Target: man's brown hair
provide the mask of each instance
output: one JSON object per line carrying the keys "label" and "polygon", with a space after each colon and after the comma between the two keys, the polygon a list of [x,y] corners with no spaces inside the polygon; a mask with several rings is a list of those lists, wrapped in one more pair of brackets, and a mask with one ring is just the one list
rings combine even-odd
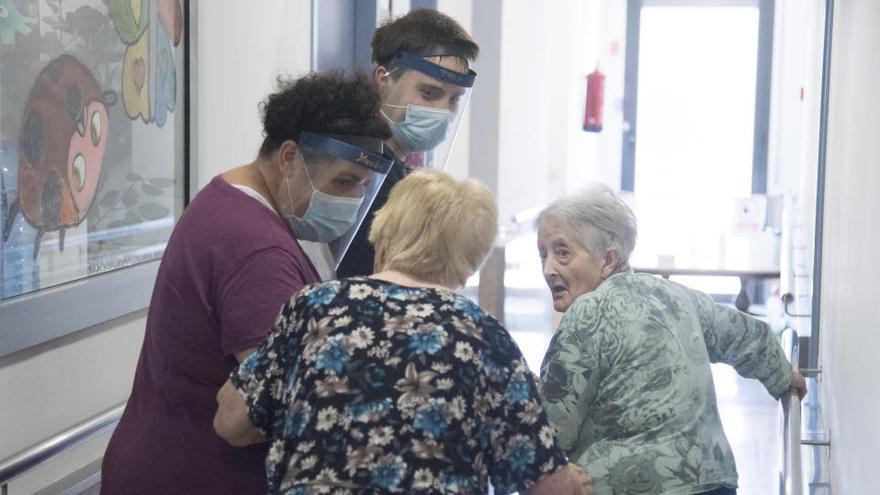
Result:
{"label": "man's brown hair", "polygon": [[375,32],[371,42],[373,63],[379,66],[388,66],[398,52],[407,52],[424,56],[455,56],[469,63],[474,61],[479,53],[479,46],[456,20],[433,9],[415,9],[402,16],[385,21]]}

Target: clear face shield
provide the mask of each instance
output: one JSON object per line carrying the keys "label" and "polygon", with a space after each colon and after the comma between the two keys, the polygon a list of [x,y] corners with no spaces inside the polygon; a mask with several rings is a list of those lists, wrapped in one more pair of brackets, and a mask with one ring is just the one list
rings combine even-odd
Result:
{"label": "clear face shield", "polygon": [[469,68],[465,59],[454,55],[424,55],[399,52],[389,64],[392,68],[378,81],[383,99],[382,114],[389,122],[394,136],[386,143],[403,163],[410,169],[425,167],[444,169],[477,73]]}
{"label": "clear face shield", "polygon": [[327,135],[303,132],[297,142],[304,161],[305,176],[295,184],[287,178],[282,185],[290,198],[309,198],[291,206],[294,211],[284,214],[298,240],[328,244],[335,266],[345,253],[355,233],[369,209],[393,162],[382,155],[383,143],[381,139],[358,136]]}

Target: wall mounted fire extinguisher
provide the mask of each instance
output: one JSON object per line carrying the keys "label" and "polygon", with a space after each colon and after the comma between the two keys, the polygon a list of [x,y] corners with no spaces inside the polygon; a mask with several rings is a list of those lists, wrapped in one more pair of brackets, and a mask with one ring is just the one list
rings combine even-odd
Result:
{"label": "wall mounted fire extinguisher", "polygon": [[583,123],[583,127],[584,131],[593,132],[600,132],[602,128],[602,119],[603,103],[604,85],[605,75],[597,69],[586,77],[587,83],[585,111]]}

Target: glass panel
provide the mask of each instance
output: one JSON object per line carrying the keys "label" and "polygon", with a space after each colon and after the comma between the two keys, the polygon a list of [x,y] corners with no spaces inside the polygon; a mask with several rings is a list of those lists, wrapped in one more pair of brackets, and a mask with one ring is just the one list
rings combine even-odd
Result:
{"label": "glass panel", "polygon": [[0,207],[0,301],[13,297],[161,257],[172,228],[183,207],[184,120],[183,111],[183,12],[179,0],[166,1],[136,0],[11,0],[3,2],[3,23],[0,34]]}
{"label": "glass panel", "polygon": [[729,233],[736,198],[749,197],[751,189],[759,17],[758,7],[646,7],[641,10],[634,207],[640,224],[638,245],[633,259],[635,266],[730,268],[728,261],[748,259],[748,244],[731,239]]}

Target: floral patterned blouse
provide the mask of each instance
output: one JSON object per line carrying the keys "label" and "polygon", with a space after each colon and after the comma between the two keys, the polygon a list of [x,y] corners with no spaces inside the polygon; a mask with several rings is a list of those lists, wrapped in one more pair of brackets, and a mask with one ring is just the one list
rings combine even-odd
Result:
{"label": "floral patterned blouse", "polygon": [[266,466],[270,493],[300,494],[325,493],[486,493],[490,481],[498,495],[524,489],[567,463],[544,412],[537,388],[518,347],[504,328],[469,299],[446,290],[407,287],[368,278],[353,278],[307,286],[284,307],[267,342],[231,375],[232,384],[245,396],[251,422],[264,433],[271,444]]}
{"label": "floral patterned blouse", "polygon": [[743,377],[758,379],[775,399],[789,389],[792,369],[769,326],[734,309],[715,304],[707,295],[651,275],[624,273],[611,276],[594,291],[578,298],[566,311],[543,362],[541,391],[548,416],[557,426],[564,451],[594,478],[594,494],[690,494],[737,486],[737,474],[733,455],[724,433],[717,408],[710,362],[731,364]]}

